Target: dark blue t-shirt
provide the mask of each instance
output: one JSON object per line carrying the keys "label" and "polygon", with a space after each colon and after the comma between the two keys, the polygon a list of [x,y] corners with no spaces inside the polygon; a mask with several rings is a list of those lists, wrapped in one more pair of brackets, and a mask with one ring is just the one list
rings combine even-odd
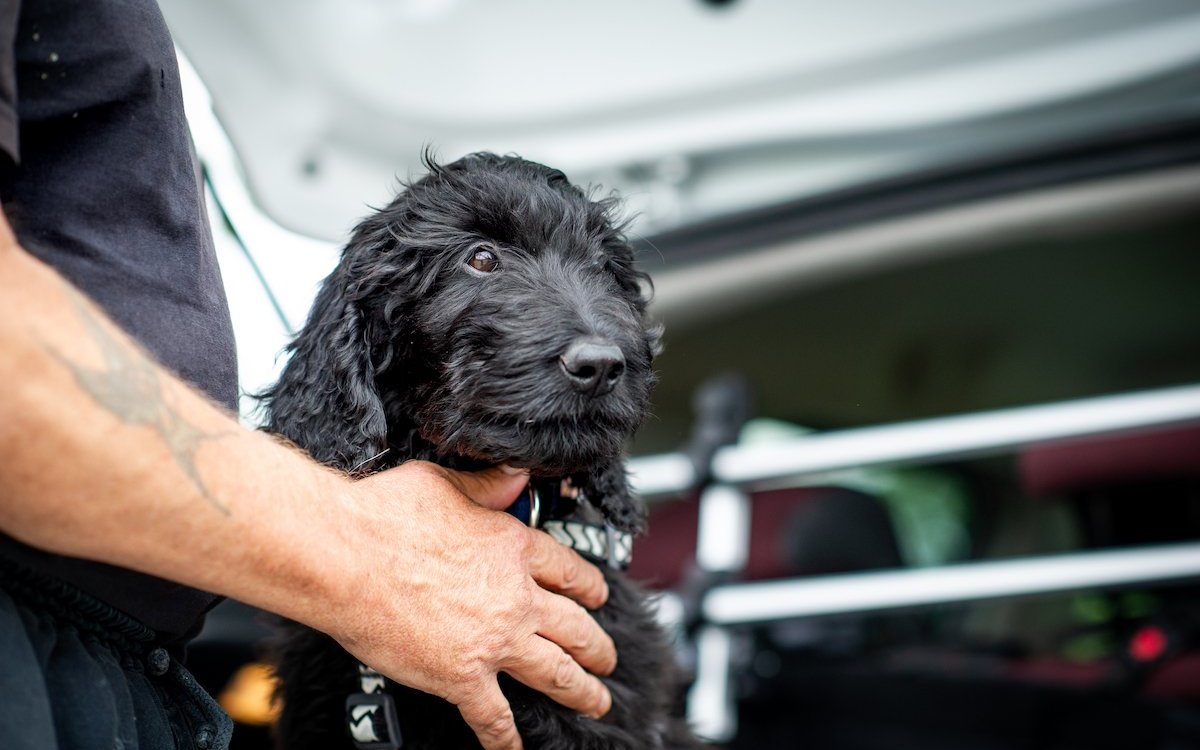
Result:
{"label": "dark blue t-shirt", "polygon": [[[184,114],[174,47],[155,0],[0,0],[0,202],[23,246],[82,290],[166,366],[233,411],[236,407],[236,360],[231,324],[208,224],[198,170]],[[0,553],[74,584],[162,632],[178,636],[190,629],[215,599],[211,595],[159,579],[105,565],[40,552],[0,535]]]}

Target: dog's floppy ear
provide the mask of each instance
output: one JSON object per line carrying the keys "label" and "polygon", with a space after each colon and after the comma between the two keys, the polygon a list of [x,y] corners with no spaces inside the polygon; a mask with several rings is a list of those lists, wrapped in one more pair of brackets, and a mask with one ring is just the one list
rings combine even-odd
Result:
{"label": "dog's floppy ear", "polygon": [[[388,446],[389,428],[387,410],[376,383],[382,372],[397,370],[410,337],[406,332],[407,305],[427,291],[433,277],[422,272],[424,254],[416,237],[436,236],[436,226],[414,220],[411,186],[387,206],[372,213],[356,227],[334,272],[323,283],[304,328],[289,347],[290,357],[278,382],[259,396],[268,414],[268,428],[304,448],[319,462],[354,473],[366,473],[377,467]],[[393,381],[389,389],[402,393],[405,389]]]}
{"label": "dog's floppy ear", "polygon": [[291,355],[278,382],[261,396],[269,416],[268,428],[304,448],[319,462],[348,471],[365,470],[387,447],[387,427],[384,409],[377,389],[366,322],[357,302],[349,292],[347,275],[342,265],[322,285],[306,325],[289,347]]}

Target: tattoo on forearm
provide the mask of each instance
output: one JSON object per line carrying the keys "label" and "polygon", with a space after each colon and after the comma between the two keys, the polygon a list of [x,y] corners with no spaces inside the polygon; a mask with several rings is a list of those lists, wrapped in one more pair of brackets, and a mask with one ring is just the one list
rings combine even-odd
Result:
{"label": "tattoo on forearm", "polygon": [[224,514],[229,515],[231,511],[209,491],[196,465],[196,455],[203,442],[235,434],[231,431],[205,432],[190,422],[165,401],[159,372],[150,360],[121,342],[102,326],[85,301],[72,289],[69,294],[74,307],[90,338],[103,355],[103,366],[97,370],[82,366],[63,354],[50,349],[50,353],[70,371],[79,385],[99,405],[126,424],[151,427],[163,440],[174,460],[203,498]]}

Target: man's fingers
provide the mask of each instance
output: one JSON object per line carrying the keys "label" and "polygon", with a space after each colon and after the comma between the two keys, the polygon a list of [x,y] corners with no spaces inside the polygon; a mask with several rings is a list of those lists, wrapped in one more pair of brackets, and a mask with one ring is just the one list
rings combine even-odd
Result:
{"label": "man's fingers", "polygon": [[530,560],[530,573],[540,586],[567,595],[589,609],[597,609],[608,600],[608,587],[600,570],[573,551],[556,541],[546,533],[533,533]]}
{"label": "man's fingers", "polygon": [[474,696],[457,704],[460,714],[476,735],[484,750],[522,750],[523,745],[516,728],[511,708],[494,678],[488,680]]}
{"label": "man's fingers", "polygon": [[584,668],[596,674],[610,675],[616,666],[617,656],[612,639],[584,609],[567,598],[545,592],[539,592],[537,603],[538,611],[538,634],[557,645]]}
{"label": "man's fingers", "polygon": [[505,666],[505,671],[526,685],[548,696],[562,705],[597,719],[606,714],[611,707],[612,700],[609,691],[600,680],[584,671],[567,653],[548,640],[536,636],[530,638],[525,649]]}
{"label": "man's fingers", "polygon": [[528,483],[528,473],[505,466],[499,466],[474,472],[461,472],[444,468],[445,475],[460,491],[478,505],[495,510],[503,510],[509,507]]}

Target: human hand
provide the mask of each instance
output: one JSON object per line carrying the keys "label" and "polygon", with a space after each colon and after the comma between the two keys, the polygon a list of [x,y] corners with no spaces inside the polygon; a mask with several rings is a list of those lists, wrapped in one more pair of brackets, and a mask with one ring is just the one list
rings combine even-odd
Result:
{"label": "human hand", "polygon": [[512,517],[489,509],[507,507],[524,486],[528,478],[496,469],[477,473],[460,473],[428,463],[413,461],[354,483],[345,514],[344,540],[357,551],[350,565],[349,601],[326,615],[331,622],[323,629],[360,660],[402,684],[435,694],[455,704],[486,750],[518,750],[522,747],[510,707],[495,680],[501,670],[566,706],[598,719],[610,709],[612,696],[593,674],[610,674],[617,660],[612,641],[580,605],[597,608],[607,599],[607,587],[599,570],[547,535],[525,527]]}

